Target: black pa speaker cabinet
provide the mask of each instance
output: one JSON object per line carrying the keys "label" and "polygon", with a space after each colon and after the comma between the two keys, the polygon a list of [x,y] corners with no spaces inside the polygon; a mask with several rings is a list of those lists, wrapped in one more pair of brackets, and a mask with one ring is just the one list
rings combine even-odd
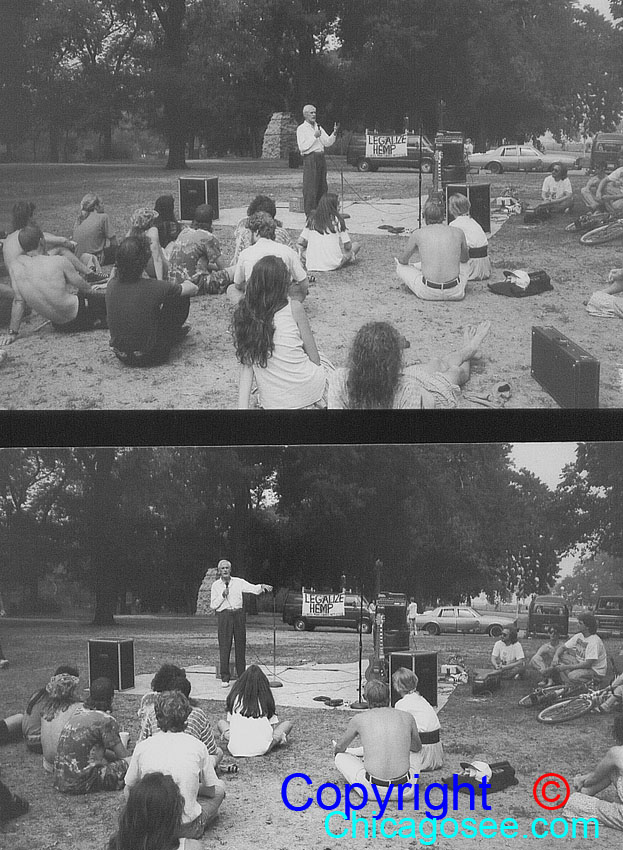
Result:
{"label": "black pa speaker cabinet", "polygon": [[184,221],[192,221],[195,210],[200,204],[208,204],[212,207],[214,220],[219,219],[219,200],[218,177],[204,177],[200,178],[178,178],[180,219]]}
{"label": "black pa speaker cabinet", "polygon": [[[445,196],[446,210],[448,210],[448,200],[451,195],[456,194],[462,194],[466,196],[470,202],[471,206],[471,215],[474,220],[478,222],[485,232],[490,232],[491,228],[490,215],[490,183],[475,183],[471,184],[461,183],[449,183],[445,185]],[[449,224],[453,217],[447,211],[447,221]]]}
{"label": "black pa speaker cabinet", "polygon": [[[411,653],[395,652],[389,653],[389,677],[390,687],[393,674],[399,667],[404,667],[413,671],[418,677],[418,692],[433,706],[437,705],[437,652],[416,651]],[[391,687],[391,702],[392,708],[400,697]]]}
{"label": "black pa speaker cabinet", "polygon": [[105,677],[111,680],[116,690],[122,690],[133,688],[135,683],[134,662],[134,640],[88,640],[88,655],[89,685],[97,678]]}
{"label": "black pa speaker cabinet", "polygon": [[555,400],[562,408],[599,408],[599,384],[600,362],[553,327],[532,327],[531,375]]}

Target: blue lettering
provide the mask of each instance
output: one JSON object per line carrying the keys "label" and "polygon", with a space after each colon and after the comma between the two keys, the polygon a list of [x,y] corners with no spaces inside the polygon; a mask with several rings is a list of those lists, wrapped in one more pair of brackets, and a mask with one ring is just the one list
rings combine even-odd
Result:
{"label": "blue lettering", "polygon": [[[428,818],[441,820],[446,817],[448,810],[448,790],[446,785],[441,783],[431,783],[425,788],[424,793],[425,802],[428,807],[438,813],[434,814],[427,810],[425,813]],[[436,805],[431,802],[430,793],[432,789],[438,789],[442,791],[442,802]]]}
{"label": "blue lettering", "polygon": [[287,808],[293,811],[304,811],[308,809],[312,803],[312,799],[308,797],[306,802],[301,806],[296,806],[291,804],[287,796],[287,788],[291,780],[298,778],[304,779],[307,785],[312,785],[312,780],[306,773],[292,773],[282,782],[281,793],[282,801]]}
{"label": "blue lettering", "polygon": [[[367,805],[368,801],[368,790],[366,786],[360,783],[355,783],[351,784],[346,784],[345,789],[345,809],[346,819],[350,818],[350,810],[358,811]],[[360,788],[361,794],[361,801],[359,805],[355,805],[351,799],[351,790]]]}
{"label": "blue lettering", "polygon": [[[316,801],[319,807],[324,810],[331,810],[337,808],[341,801],[341,792],[338,786],[333,783],[323,783],[318,789],[316,796]],[[333,790],[335,794],[335,800],[332,805],[325,805],[322,799],[323,790],[329,788]]]}
{"label": "blue lettering", "polygon": [[387,791],[384,798],[382,800],[379,793],[378,788],[376,784],[372,784],[373,791],[376,799],[379,805],[379,813],[374,815],[374,818],[379,819],[382,817],[386,809],[394,787],[393,785],[388,786]]}

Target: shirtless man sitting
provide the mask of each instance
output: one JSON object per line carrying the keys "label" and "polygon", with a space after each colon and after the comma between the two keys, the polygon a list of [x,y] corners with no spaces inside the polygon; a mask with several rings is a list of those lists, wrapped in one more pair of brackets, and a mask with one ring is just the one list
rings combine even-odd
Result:
{"label": "shirtless man sitting", "polygon": [[50,320],[56,330],[67,332],[92,329],[97,321],[104,322],[106,317],[104,295],[94,292],[92,288],[76,270],[68,259],[62,256],[50,256],[46,254],[44,234],[39,227],[30,225],[19,231],[19,244],[24,253],[16,257],[12,265],[13,273],[14,298],[8,335],[0,338],[0,345],[9,345],[17,338],[26,305],[43,317]]}
{"label": "shirtless man sitting", "polygon": [[[411,771],[410,753],[421,753],[422,746],[413,714],[389,707],[389,688],[383,681],[371,680],[366,685],[364,694],[370,710],[354,716],[350,721],[345,732],[334,745],[336,767],[350,784],[359,783],[369,790],[370,797],[374,796],[373,784],[378,786],[379,794],[386,796],[388,787],[393,786],[391,798],[400,793],[398,799],[411,800],[414,796],[414,784],[419,776]],[[363,759],[347,748],[358,735],[362,741]]]}
{"label": "shirtless man sitting", "polygon": [[[458,228],[445,225],[443,206],[436,201],[428,200],[424,207],[423,213],[426,226],[414,232],[411,236],[404,251],[396,260],[396,270],[398,275],[414,294],[423,300],[440,301],[458,301],[464,298],[469,271],[468,267],[469,253],[464,232]],[[410,265],[409,259],[418,250],[422,262]]]}

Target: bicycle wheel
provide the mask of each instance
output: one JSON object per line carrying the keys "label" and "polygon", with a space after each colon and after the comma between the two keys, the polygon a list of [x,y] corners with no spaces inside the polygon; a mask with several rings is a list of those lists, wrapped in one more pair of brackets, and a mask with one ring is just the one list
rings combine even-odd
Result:
{"label": "bicycle wheel", "polygon": [[604,244],[619,238],[623,237],[623,220],[618,220],[611,223],[594,229],[584,234],[580,238],[580,243],[588,245],[595,245]]}
{"label": "bicycle wheel", "polygon": [[593,702],[590,695],[586,694],[552,704],[545,708],[537,714],[537,719],[543,723],[552,725],[567,722],[580,717],[590,712],[593,706]]}

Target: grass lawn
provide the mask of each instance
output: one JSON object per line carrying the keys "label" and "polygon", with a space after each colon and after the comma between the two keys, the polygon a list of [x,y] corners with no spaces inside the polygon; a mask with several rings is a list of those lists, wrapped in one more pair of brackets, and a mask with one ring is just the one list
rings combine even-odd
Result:
{"label": "grass lawn", "polygon": [[[526,850],[534,845],[528,826],[535,817],[549,817],[532,799],[532,786],[538,777],[551,771],[571,779],[578,771],[591,768],[611,744],[611,718],[593,714],[569,724],[548,728],[536,722],[534,711],[518,707],[518,699],[528,688],[528,683],[511,681],[491,698],[473,698],[469,686],[459,685],[440,714],[446,758],[444,770],[424,776],[421,786],[459,770],[459,761],[509,759],[517,771],[519,785],[490,797],[491,812],[469,811],[468,797],[460,797],[458,812],[448,812],[458,820],[469,817],[515,818],[519,837],[472,838],[469,846]],[[290,812],[281,801],[281,783],[292,772],[305,772],[313,781],[312,794],[325,780],[344,787],[331,762],[331,739],[342,733],[350,713],[280,707],[279,717],[296,723],[288,748],[265,757],[240,761],[239,775],[225,778],[227,797],[216,823],[203,840],[206,847],[243,848],[257,846],[267,850],[373,847],[390,841],[386,838],[331,838],[325,833],[324,814],[315,804],[304,812]],[[31,692],[47,680],[54,667],[63,662],[77,664],[87,685],[86,655],[88,639],[134,638],[137,673],[152,673],[166,659],[184,666],[215,663],[217,655],[215,621],[211,617],[121,617],[113,628],[94,628],[85,620],[21,620],[9,618],[0,622],[0,639],[12,666],[0,672],[0,717],[22,710]],[[0,847],[15,850],[103,850],[116,821],[122,801],[120,793],[104,793],[76,798],[62,796],[52,788],[51,777],[43,772],[39,757],[28,752],[22,742],[0,748],[0,775],[8,785],[31,801],[31,812],[0,830]],[[358,656],[358,637],[351,631],[321,631],[299,634],[279,623],[277,638],[279,663],[354,661]],[[458,651],[470,667],[486,666],[493,640],[485,636],[422,636],[417,648],[438,651],[439,664]],[[269,614],[249,618],[247,661],[270,661],[272,651],[272,628]],[[115,698],[114,715],[136,741],[138,697],[120,693]],[[620,840],[617,833],[603,828],[600,837],[589,842],[598,850],[613,847]],[[223,714],[223,703],[208,700],[204,704],[214,725]],[[289,797],[295,804],[304,801],[308,791],[300,784]],[[615,656],[623,646],[621,638],[606,641],[607,651]],[[445,848],[460,846],[451,838],[438,837],[435,846]],[[583,838],[567,839],[565,846],[576,848],[588,846]],[[423,844],[417,836],[399,843],[414,848]],[[526,655],[533,653],[540,642],[525,640]],[[371,637],[364,636],[364,655],[371,653]],[[414,817],[412,810],[405,810],[402,817]],[[336,832],[343,821],[331,821]],[[564,826],[559,821],[554,830],[562,833]]]}
{"label": "grass lawn", "polygon": [[[590,317],[582,305],[592,291],[603,285],[610,268],[620,264],[618,243],[592,248],[580,245],[577,235],[564,232],[570,216],[559,216],[539,226],[524,226],[522,216],[513,216],[490,241],[495,280],[502,279],[505,268],[546,269],[555,289],[533,298],[515,299],[492,294],[483,281],[471,284],[465,301],[454,303],[421,302],[395,277],[393,257],[404,249],[406,235],[363,235],[360,261],[338,272],[319,273],[304,305],[319,348],[337,367],[346,365],[351,342],[358,328],[372,320],[389,320],[412,344],[405,354],[406,366],[458,349],[466,326],[489,318],[493,327],[483,347],[483,360],[476,362],[466,391],[486,397],[500,381],[510,383],[513,395],[503,404],[507,408],[556,408],[556,401],[530,376],[532,327],[552,325],[601,361],[600,407],[621,407],[619,322]],[[189,320],[193,331],[162,367],[132,371],[118,362],[108,347],[109,335],[105,330],[60,336],[35,315],[27,322],[2,367],[5,410],[164,410],[168,409],[223,410],[237,407],[238,368],[229,331],[231,309],[224,295],[193,298]],[[26,198],[37,202],[36,218],[45,229],[70,236],[81,199],[87,191],[99,192],[116,233],[124,235],[134,208],[153,205],[158,195],[170,193],[177,199],[178,173],[150,164],[0,164],[0,227],[10,228],[10,210],[15,201]],[[227,160],[192,162],[183,176],[218,176],[221,208],[245,208],[256,193],[271,193],[279,205],[301,196],[302,170],[289,169],[285,161]],[[351,203],[417,197],[419,176],[416,172],[387,170],[361,175],[338,156],[329,158],[329,187],[343,195],[346,209]],[[530,206],[539,198],[543,174],[469,174],[470,182],[489,182],[492,199],[511,186],[514,194]],[[226,259],[233,253],[233,227],[214,223]],[[586,181],[586,175],[572,171],[571,180],[576,194]],[[458,406],[483,409],[477,402],[461,397]],[[430,189],[431,176],[426,174],[421,184],[424,198]]]}

